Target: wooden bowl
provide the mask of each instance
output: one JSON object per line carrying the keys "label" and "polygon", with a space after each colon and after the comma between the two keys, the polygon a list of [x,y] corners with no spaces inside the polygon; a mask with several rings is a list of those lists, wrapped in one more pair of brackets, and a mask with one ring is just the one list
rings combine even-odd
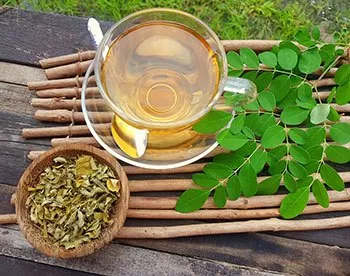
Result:
{"label": "wooden bowl", "polygon": [[[37,249],[43,253],[58,258],[68,258],[81,257],[92,253],[99,249],[112,240],[115,235],[125,222],[128,206],[129,194],[128,179],[121,165],[111,156],[105,152],[94,147],[82,144],[76,144],[72,145],[66,145],[52,149],[38,157],[26,170],[23,174],[19,182],[16,193],[16,210],[17,220],[21,230],[27,240]],[[64,247],[56,245],[43,238],[41,231],[30,219],[29,210],[26,208],[25,203],[30,193],[27,188],[38,184],[40,175],[46,167],[54,165],[53,159],[58,156],[67,157],[72,157],[78,154],[83,154],[93,156],[97,161],[110,167],[119,178],[121,183],[120,199],[112,206],[111,217],[114,223],[103,229],[98,238],[73,249],[65,249]]]}

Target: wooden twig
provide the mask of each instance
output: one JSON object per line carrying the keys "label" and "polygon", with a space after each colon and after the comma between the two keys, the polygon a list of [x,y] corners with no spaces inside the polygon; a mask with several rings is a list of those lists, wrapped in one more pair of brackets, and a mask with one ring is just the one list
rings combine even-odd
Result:
{"label": "wooden twig", "polygon": [[[187,213],[180,213],[174,210],[160,210],[138,209],[129,209],[127,213],[127,218],[150,219],[196,219],[200,220],[209,219],[220,219],[231,220],[248,219],[265,218],[280,217],[279,208],[266,208],[264,209],[257,209],[241,210],[229,209],[207,210],[199,210],[195,212]],[[310,205],[305,208],[302,214],[310,214],[330,212],[341,211],[350,211],[350,202],[339,202],[337,203],[331,203],[328,208],[324,208],[319,205]]]}
{"label": "wooden twig", "polygon": [[323,78],[325,79],[315,80],[309,80],[310,84],[317,86],[315,87],[331,86],[335,85],[335,82],[333,78]]}
{"label": "wooden twig", "polygon": [[[282,199],[287,195],[283,194],[279,194],[275,195],[261,196],[245,197],[241,197],[234,201],[228,200],[225,205],[224,209],[247,209],[268,208],[280,206]],[[174,210],[178,199],[178,197],[149,197],[131,196],[129,203],[129,208],[134,209],[139,209]],[[346,188],[346,189],[340,192],[332,190],[328,191],[330,202],[346,201],[350,200],[350,188]],[[217,207],[214,203],[213,199],[209,198],[205,203],[201,209],[217,209]],[[314,196],[310,193],[308,204],[316,204],[317,202]]]}
{"label": "wooden twig", "polygon": [[[199,188],[193,183],[192,179],[154,179],[152,180],[130,180],[129,183],[131,192],[135,192],[156,191],[181,191],[193,188]],[[350,182],[350,172],[338,172],[341,178],[346,182]],[[267,178],[266,176],[262,177],[258,177],[258,181],[259,183]]]}
{"label": "wooden twig", "polygon": [[[83,89],[76,87],[72,87],[74,88],[66,88],[52,89],[38,90],[36,91],[36,95],[41,98],[53,98],[57,97],[57,98],[61,97],[68,98],[81,98],[81,90]],[[87,98],[95,95],[99,95],[99,91],[97,87],[88,87],[86,90],[86,96]]]}
{"label": "wooden twig", "polygon": [[53,67],[49,69],[44,70],[46,75],[49,80],[65,78],[72,77],[77,75],[82,76],[87,70],[90,65],[93,61],[94,60],[87,60],[85,61],[78,61],[78,62],[66,65],[59,66],[57,67]]}
{"label": "wooden twig", "polygon": [[344,113],[342,112],[346,113],[349,113],[350,111],[350,104],[340,105],[335,104],[331,104],[331,105],[337,112]]}
{"label": "wooden twig", "polygon": [[[72,109],[81,110],[81,100],[79,99],[71,99],[53,98],[49,98],[45,99],[41,98],[33,98],[31,102],[32,107],[47,109]],[[97,108],[98,107],[105,107],[106,105],[105,101],[102,99],[86,99],[86,104],[89,108],[93,106]]]}
{"label": "wooden twig", "polygon": [[[85,121],[84,116],[82,112],[74,111],[66,109],[46,110],[42,110],[38,109],[40,110],[36,110],[34,114],[34,118],[41,121],[54,122],[62,123],[66,122],[85,123]],[[113,112],[89,112],[89,116],[93,118],[96,118],[96,121],[103,123],[111,122],[113,116]]]}
{"label": "wooden twig", "polygon": [[53,138],[51,141],[51,143],[52,147],[63,146],[61,145],[70,144],[74,144],[81,143],[91,145],[98,147],[101,147],[97,141],[94,138],[90,137],[81,137],[77,138]]}
{"label": "wooden twig", "polygon": [[16,214],[4,214],[0,215],[0,225],[3,224],[13,224],[17,223],[17,221]]}
{"label": "wooden twig", "polygon": [[[78,77],[74,78],[70,78],[53,80],[41,81],[28,82],[27,85],[30,90],[34,90],[51,89],[55,88],[76,87],[81,87],[84,80],[84,77]],[[96,86],[95,76],[91,76],[88,80],[88,84]]]}
{"label": "wooden twig", "polygon": [[[71,126],[54,127],[34,128],[26,128],[22,129],[22,137],[27,139],[30,138],[56,137],[69,136],[78,136],[89,135],[90,131],[87,125],[75,125]],[[105,133],[109,133],[110,127],[111,124],[106,123],[104,124],[95,124],[94,127],[97,132]]]}
{"label": "wooden twig", "polygon": [[47,68],[69,64],[80,61],[82,61],[94,59],[96,51],[85,51],[83,52],[78,52],[78,53],[61,56],[45,59],[40,60],[39,62],[42,68],[46,69]]}
{"label": "wooden twig", "polygon": [[234,222],[214,223],[199,224],[163,227],[122,227],[116,235],[115,238],[129,238],[140,239],[144,238],[151,239],[161,239],[181,237],[220,234],[227,234],[249,232],[280,231],[304,231],[350,227],[350,216],[344,216],[335,218],[321,219],[299,220],[285,220],[274,218],[260,220],[238,221]]}

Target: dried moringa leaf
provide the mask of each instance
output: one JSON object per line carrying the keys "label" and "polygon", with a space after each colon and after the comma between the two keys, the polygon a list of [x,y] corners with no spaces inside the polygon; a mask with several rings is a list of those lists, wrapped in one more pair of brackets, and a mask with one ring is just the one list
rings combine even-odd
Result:
{"label": "dried moringa leaf", "polygon": [[104,227],[114,223],[110,218],[111,208],[120,195],[120,182],[116,177],[112,169],[98,162],[91,156],[83,155],[70,158],[56,157],[54,160],[54,165],[45,169],[41,174],[39,183],[33,187],[27,187],[30,194],[26,201],[26,205],[29,211],[30,219],[40,228],[44,238],[60,246],[64,246],[67,249],[74,248],[99,237]]}

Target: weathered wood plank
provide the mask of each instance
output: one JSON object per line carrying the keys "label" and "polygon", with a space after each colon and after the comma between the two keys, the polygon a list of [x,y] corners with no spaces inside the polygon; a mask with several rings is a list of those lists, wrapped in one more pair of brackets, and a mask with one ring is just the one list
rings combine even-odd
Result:
{"label": "weathered wood plank", "polygon": [[[39,66],[39,60],[45,58],[75,53],[79,50],[88,50],[93,48],[91,42],[86,26],[87,18],[83,18],[54,14],[48,14],[21,10],[13,9],[0,15],[0,60],[23,64]],[[113,23],[101,22],[102,29],[106,31]]]}
{"label": "weathered wood plank", "polygon": [[329,246],[321,245],[284,238],[275,237],[263,234],[238,234],[232,235],[182,238],[171,240],[123,240],[122,243],[125,244],[167,252],[217,260],[234,263],[240,265],[246,265],[251,267],[264,268],[285,273],[289,273],[301,275],[346,275],[350,270],[350,249],[341,249]]}
{"label": "weathered wood plank", "polygon": [[262,270],[236,266],[228,263],[197,259],[139,248],[113,243],[100,250],[96,253],[89,256],[73,260],[59,260],[45,256],[40,253],[30,246],[19,231],[14,230],[7,228],[0,227],[0,255],[16,257],[38,262],[81,271],[93,273],[102,273],[106,275],[183,275],[277,275],[274,273]]}
{"label": "weathered wood plank", "polygon": [[16,64],[13,63],[3,62],[0,61],[0,81],[16,84],[22,85],[26,85],[28,81],[43,81],[47,79],[45,75],[44,70],[35,67]]}
{"label": "weathered wood plank", "polygon": [[11,205],[11,197],[14,192],[15,192],[16,188],[15,186],[2,184],[0,182],[0,214],[11,214],[15,213],[15,209],[14,206]]}
{"label": "weathered wood plank", "polygon": [[29,276],[47,275],[48,276],[84,276],[95,275],[95,274],[64,268],[48,265],[38,263],[16,258],[4,256],[0,256],[1,275],[14,276],[22,275]]}

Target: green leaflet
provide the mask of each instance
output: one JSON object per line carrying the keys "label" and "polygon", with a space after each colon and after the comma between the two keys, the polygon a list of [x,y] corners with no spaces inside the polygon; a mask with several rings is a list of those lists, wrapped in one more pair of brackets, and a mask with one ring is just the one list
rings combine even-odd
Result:
{"label": "green leaflet", "polygon": [[224,148],[234,151],[240,148],[245,145],[248,141],[247,137],[245,135],[238,133],[240,134],[233,135],[230,131],[229,129],[225,129],[225,130],[218,134],[216,138],[216,139],[220,145]]}
{"label": "green leaflet", "polygon": [[232,118],[232,114],[224,111],[212,110],[198,122],[193,126],[193,129],[197,132],[205,134],[209,134],[214,133],[220,130],[226,126]]}
{"label": "green leaflet", "polygon": [[234,200],[238,199],[241,194],[241,186],[239,181],[239,177],[236,175],[234,175],[230,177],[226,185],[226,192],[230,200]]}
{"label": "green leaflet", "polygon": [[248,67],[253,68],[258,68],[259,66],[259,61],[257,56],[253,50],[249,48],[241,48],[240,50],[240,54],[243,61]]}
{"label": "green leaflet", "polygon": [[177,202],[175,208],[175,210],[179,212],[184,213],[192,212],[198,210],[202,207],[209,197],[210,193],[210,190],[204,190],[190,189],[182,193]]}
{"label": "green leaflet", "polygon": [[250,197],[256,194],[258,189],[257,177],[256,173],[250,164],[245,164],[241,169],[239,172],[239,181],[241,185],[241,189],[244,196]]}
{"label": "green leaflet", "polygon": [[330,105],[328,104],[317,104],[312,110],[310,114],[310,119],[311,123],[315,124],[319,124],[324,122],[326,121],[330,111]]}
{"label": "green leaflet", "polygon": [[281,160],[277,162],[270,166],[269,171],[269,172],[271,175],[282,174],[285,169],[287,165],[287,162],[285,160]]}
{"label": "green leaflet", "polygon": [[338,85],[344,85],[344,84],[349,82],[350,80],[350,64],[342,64],[338,69],[335,75],[334,80]]}
{"label": "green leaflet", "polygon": [[238,168],[244,161],[244,158],[236,153],[232,152],[230,153],[224,153],[216,155],[213,159],[213,160],[215,163],[219,163],[231,168],[234,169]]}
{"label": "green leaflet", "polygon": [[276,174],[278,175],[274,175],[264,180],[260,183],[258,185],[258,192],[256,192],[260,195],[270,195],[274,194],[278,191],[280,183],[282,176],[281,174]]}
{"label": "green leaflet", "polygon": [[311,160],[311,158],[308,152],[299,146],[292,145],[289,150],[290,150],[290,153],[294,160],[302,164],[308,164]]}
{"label": "green leaflet", "polygon": [[330,161],[337,163],[344,164],[349,162],[350,160],[350,150],[342,146],[332,145],[331,145],[327,147],[325,151],[326,155]]}
{"label": "green leaflet", "polygon": [[317,51],[306,51],[302,53],[299,60],[298,67],[300,71],[301,72],[305,74],[310,74],[317,70],[320,66],[322,61],[321,57]]}
{"label": "green leaflet", "polygon": [[259,103],[262,108],[267,111],[272,111],[274,110],[276,106],[276,102],[274,94],[268,91],[264,91],[260,93],[259,92],[258,99]]}
{"label": "green leaflet", "polygon": [[223,208],[226,204],[226,199],[227,197],[225,187],[222,185],[221,185],[217,187],[214,193],[213,200],[214,200],[214,204],[219,208]]}
{"label": "green leaflet", "polygon": [[273,76],[273,72],[264,72],[258,76],[255,81],[254,81],[257,87],[257,91],[259,92],[263,90],[267,87],[269,86],[272,81],[274,74]]}
{"label": "green leaflet", "polygon": [[330,137],[336,142],[341,144],[345,144],[349,142],[350,142],[350,124],[348,123],[339,123],[332,125],[332,127],[330,129]]}
{"label": "green leaflet", "polygon": [[227,56],[227,59],[228,67],[234,69],[239,70],[243,69],[243,62],[241,58],[237,53],[233,51],[229,51],[226,56]]}
{"label": "green leaflet", "polygon": [[289,77],[285,75],[280,75],[273,80],[270,87],[270,90],[274,95],[277,103],[281,102],[288,94],[289,91],[291,87],[291,81]]}
{"label": "green leaflet", "polygon": [[336,102],[337,104],[342,105],[347,104],[350,100],[350,81],[346,83],[342,85],[341,85],[337,88],[336,95]]}
{"label": "green leaflet", "polygon": [[320,173],[322,178],[329,187],[337,191],[341,191],[344,190],[345,186],[344,182],[342,179],[334,169],[330,166],[329,165],[324,163],[324,164],[321,165]]}
{"label": "green leaflet", "polygon": [[327,208],[329,207],[329,197],[326,189],[323,183],[322,183],[317,179],[315,179],[312,185],[312,192],[315,197],[317,201],[322,207]]}
{"label": "green leaflet", "polygon": [[267,153],[264,151],[259,149],[251,156],[250,163],[252,167],[257,174],[263,169],[265,164],[267,161]]}
{"label": "green leaflet", "polygon": [[311,32],[312,37],[316,40],[319,40],[320,38],[320,29],[318,27],[314,27]]}
{"label": "green leaflet", "polygon": [[295,192],[287,195],[282,201],[280,208],[280,213],[282,217],[286,219],[290,219],[295,217],[299,215],[305,208],[307,204],[309,199],[310,189],[309,187],[302,187]]}
{"label": "green leaflet", "polygon": [[276,125],[276,121],[275,117],[271,114],[263,114],[259,116],[257,124],[255,127],[255,134],[260,137],[261,136],[265,133],[265,132],[270,126],[274,126]]}
{"label": "green leaflet", "polygon": [[287,106],[282,112],[280,117],[282,122],[288,125],[298,125],[304,122],[308,116],[310,112],[309,110],[306,110],[296,106]]}
{"label": "green leaflet", "polygon": [[230,128],[230,130],[232,134],[237,134],[241,131],[244,124],[245,119],[245,115],[243,114],[236,116],[232,122]]}
{"label": "green leaflet", "polygon": [[202,187],[212,188],[219,184],[219,181],[213,177],[203,173],[197,173],[192,175],[192,179],[194,183]]}
{"label": "green leaflet", "polygon": [[298,163],[294,161],[290,161],[288,164],[288,168],[291,174],[298,178],[302,179],[306,178],[308,174],[307,173],[306,169],[301,165]]}
{"label": "green leaflet", "polygon": [[295,180],[291,174],[287,172],[284,175],[284,185],[287,190],[291,193],[294,193],[297,189],[297,184]]}
{"label": "green leaflet", "polygon": [[297,53],[293,50],[289,48],[282,48],[278,53],[278,62],[281,67],[286,70],[290,70],[294,69],[298,62],[298,57]]}
{"label": "green leaflet", "polygon": [[293,129],[289,129],[288,134],[289,138],[294,142],[300,145],[306,144],[307,138],[306,132],[301,129],[295,128],[291,128]]}
{"label": "green leaflet", "polygon": [[276,125],[274,126],[270,126],[265,132],[262,137],[261,142],[262,146],[265,148],[272,148],[281,144],[285,139],[285,132],[283,128],[283,127]]}
{"label": "green leaflet", "polygon": [[242,147],[236,151],[234,152],[238,155],[243,156],[241,157],[246,157],[252,153],[256,148],[257,147],[257,143],[253,141],[249,141]]}
{"label": "green leaflet", "polygon": [[311,146],[315,145],[319,145],[325,140],[326,136],[326,132],[324,128],[322,127],[317,126],[315,127],[314,127],[307,129],[306,133],[307,135],[307,141],[305,145],[304,146],[305,148],[309,148]]}
{"label": "green leaflet", "polygon": [[274,68],[277,64],[277,59],[276,55],[272,52],[267,51],[267,52],[260,53],[258,56],[261,62],[267,66],[271,68]]}
{"label": "green leaflet", "polygon": [[232,173],[232,169],[229,167],[225,165],[218,163],[210,163],[206,165],[205,165],[203,169],[204,172],[208,175],[213,177],[217,179],[223,179],[227,177]]}

